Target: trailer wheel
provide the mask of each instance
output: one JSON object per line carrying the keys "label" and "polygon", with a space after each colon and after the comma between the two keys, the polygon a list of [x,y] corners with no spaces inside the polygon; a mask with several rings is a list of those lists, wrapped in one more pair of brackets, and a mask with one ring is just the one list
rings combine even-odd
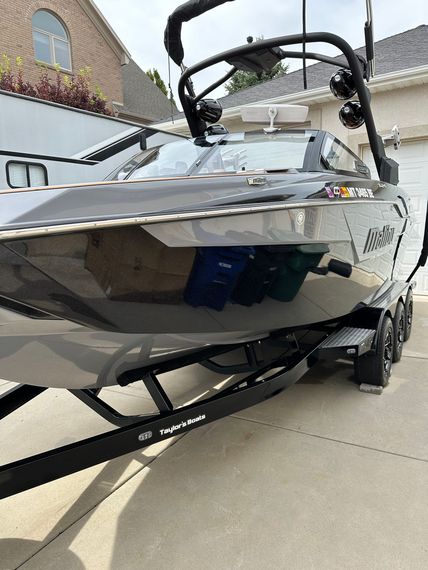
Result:
{"label": "trailer wheel", "polygon": [[393,356],[392,361],[397,362],[401,359],[404,341],[405,337],[406,317],[405,312],[405,308],[404,304],[400,301],[397,305],[393,323],[394,327],[394,335]]}
{"label": "trailer wheel", "polygon": [[384,316],[374,352],[363,356],[355,360],[355,374],[357,382],[360,384],[364,383],[383,387],[387,386],[391,372],[391,368],[393,360],[394,342],[394,329],[392,319],[388,316]]}
{"label": "trailer wheel", "polygon": [[405,324],[404,337],[404,341],[407,341],[410,337],[412,329],[413,319],[413,295],[412,290],[413,289],[409,288],[406,298],[405,305]]}

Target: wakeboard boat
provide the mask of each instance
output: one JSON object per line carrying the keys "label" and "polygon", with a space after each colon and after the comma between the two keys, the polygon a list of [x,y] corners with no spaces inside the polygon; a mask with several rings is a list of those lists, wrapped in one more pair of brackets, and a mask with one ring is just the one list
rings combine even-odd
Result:
{"label": "wakeboard boat", "polygon": [[[164,39],[169,55],[183,69],[178,92],[192,137],[159,146],[148,144],[149,130],[141,140],[141,151],[106,182],[0,191],[0,378],[20,383],[0,395],[0,421],[50,387],[65,388],[118,429],[0,466],[0,499],[188,431],[272,397],[298,381],[321,357],[353,359],[358,384],[380,389],[388,383],[392,362],[400,360],[403,343],[411,333],[413,275],[428,257],[427,229],[419,262],[405,283],[396,279],[413,218],[410,199],[398,185],[398,165],[385,155],[384,145],[375,128],[367,85],[374,67],[370,0],[366,28],[367,60],[356,56],[344,39],[329,33],[306,33],[257,41],[222,53],[186,69],[180,35],[182,23],[228,0],[189,0],[170,16]],[[219,104],[206,96],[239,70],[265,72],[284,58],[313,59],[341,67],[333,73],[330,85],[336,97],[347,99],[339,114],[344,125],[352,129],[365,124],[378,175],[373,178],[366,165],[333,135],[306,127],[307,108],[280,105],[252,106],[243,110],[243,119],[265,127],[255,132],[229,133],[218,122],[222,113]],[[195,363],[228,377],[184,404],[173,404],[158,376]],[[157,412],[129,417],[114,409],[98,395],[104,386],[137,382],[150,394]],[[191,76],[222,61],[232,65],[227,75],[196,96]],[[342,52],[343,60],[305,51],[309,43],[328,42]],[[303,44],[303,51],[284,51],[292,44]],[[290,123],[301,125],[296,131],[281,127]],[[399,145],[397,129],[388,142]],[[237,352],[244,353],[244,363],[237,362]]]}
{"label": "wakeboard boat", "polygon": [[[170,18],[165,38],[168,55],[183,68],[178,92],[192,136],[149,149],[145,139],[141,139],[141,153],[114,173],[113,180],[95,183],[0,191],[0,377],[27,384],[65,388],[97,388],[125,381],[129,370],[150,368],[152,364],[211,347],[248,342],[269,337],[274,331],[294,331],[303,327],[340,320],[379,297],[395,280],[413,216],[407,193],[398,186],[398,164],[386,157],[383,144],[375,129],[367,87],[372,63],[356,56],[346,41],[332,34],[313,33],[262,40],[224,52],[189,68],[184,67],[180,33],[182,22],[222,3],[193,0],[178,8]],[[223,61],[233,66],[222,82],[238,70],[267,71],[283,58],[302,57],[302,52],[283,51],[282,47],[301,42],[326,42],[338,47],[345,55],[330,84],[337,97],[360,98],[344,104],[339,115],[345,125],[354,128],[365,122],[380,180],[373,179],[365,163],[332,134],[307,128],[292,130],[278,125],[305,123],[308,108],[284,105],[250,106],[242,111],[245,120],[266,125],[257,132],[228,133],[218,122],[222,113],[219,104],[206,96],[220,81],[196,96],[191,79],[193,74]],[[304,56],[338,66],[338,59],[308,52]]]}

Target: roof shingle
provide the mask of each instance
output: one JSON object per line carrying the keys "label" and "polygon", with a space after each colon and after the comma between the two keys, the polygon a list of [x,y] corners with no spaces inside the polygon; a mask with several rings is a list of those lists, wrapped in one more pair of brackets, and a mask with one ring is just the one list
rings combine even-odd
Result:
{"label": "roof shingle", "polygon": [[[420,66],[428,64],[428,25],[422,25],[415,28],[379,41],[375,43],[376,63],[376,74],[379,75]],[[303,74],[301,69],[245,89],[219,99],[223,108],[228,108],[276,97],[301,92],[303,88]],[[330,64],[318,63],[307,67],[308,88],[313,89],[327,86],[334,69]],[[365,57],[365,47],[354,50],[356,53]]]}
{"label": "roof shingle", "polygon": [[[123,66],[122,70],[124,105],[122,109],[120,110],[121,114],[129,115],[133,117],[148,121],[157,121],[163,117],[171,116],[171,103],[167,96],[159,89],[136,63],[131,59],[129,63]],[[175,106],[172,112],[176,112]]]}

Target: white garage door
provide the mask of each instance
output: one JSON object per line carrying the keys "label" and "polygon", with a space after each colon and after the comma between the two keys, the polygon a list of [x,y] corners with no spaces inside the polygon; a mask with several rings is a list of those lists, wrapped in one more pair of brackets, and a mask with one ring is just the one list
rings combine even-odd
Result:
{"label": "white garage door", "polygon": [[[397,152],[392,148],[385,149],[388,155],[400,164],[400,184],[410,195],[417,219],[417,223],[414,229],[407,249],[405,261],[403,265],[403,273],[399,278],[407,278],[416,264],[420,254],[424,230],[428,195],[428,140],[403,143]],[[419,294],[428,295],[428,267],[419,269],[416,275],[417,285],[416,292]],[[363,152],[363,160],[370,168],[374,179],[376,171],[371,153],[367,147]]]}

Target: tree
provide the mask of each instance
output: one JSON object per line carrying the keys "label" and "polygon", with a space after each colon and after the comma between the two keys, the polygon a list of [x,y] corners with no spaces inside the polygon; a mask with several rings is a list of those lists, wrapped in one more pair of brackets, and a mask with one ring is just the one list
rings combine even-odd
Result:
{"label": "tree", "polygon": [[155,67],[153,70],[149,69],[146,73],[147,75],[156,85],[167,97],[168,95],[168,90],[157,69]]}
{"label": "tree", "polygon": [[146,74],[164,94],[168,97],[171,102],[175,105],[175,102],[173,97],[172,92],[168,92],[168,89],[165,83],[160,76],[159,71],[155,68],[147,70]]}
{"label": "tree", "polygon": [[261,75],[254,72],[249,72],[238,70],[232,77],[229,82],[224,85],[229,95],[238,91],[283,75],[287,72],[288,66],[279,61],[272,69],[270,72],[263,72]]}

